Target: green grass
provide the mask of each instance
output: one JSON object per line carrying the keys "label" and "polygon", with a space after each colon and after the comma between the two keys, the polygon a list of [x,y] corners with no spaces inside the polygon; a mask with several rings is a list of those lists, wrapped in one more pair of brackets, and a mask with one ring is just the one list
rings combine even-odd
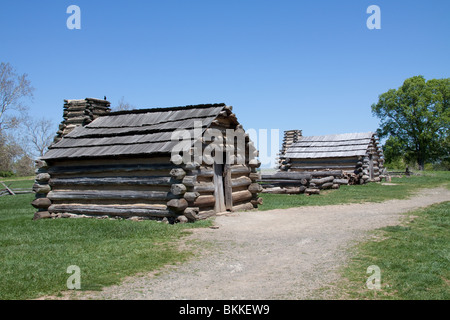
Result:
{"label": "green grass", "polygon": [[[336,298],[359,299],[391,299],[414,300],[450,300],[450,201],[421,210],[409,213],[409,222],[402,225],[388,227],[377,230],[374,234],[373,240],[357,245],[354,256],[349,264],[342,272],[344,280],[337,284],[339,289]],[[377,265],[381,272],[381,290],[368,290],[365,283],[370,274],[366,274],[366,269],[372,265]]]}
{"label": "green grass", "polygon": [[424,172],[420,175],[400,178],[392,178],[391,183],[396,185],[385,185],[378,183],[371,183],[364,185],[343,186],[338,190],[322,190],[320,195],[314,195],[308,196],[304,194],[295,195],[277,194],[259,194],[263,199],[263,204],[259,206],[259,210],[265,210],[280,209],[303,206],[317,206],[350,203],[375,202],[380,202],[392,199],[404,199],[410,196],[413,192],[423,188],[427,188],[436,187],[444,185],[450,189],[450,172]]}
{"label": "green grass", "polygon": [[28,299],[48,295],[55,295],[67,289],[66,282],[70,274],[66,273],[68,265],[78,265],[81,270],[81,290],[98,290],[105,286],[115,284],[125,277],[142,272],[150,272],[166,265],[184,261],[195,253],[188,250],[181,251],[178,247],[181,239],[188,234],[190,228],[208,226],[211,221],[203,221],[192,224],[169,225],[152,221],[135,222],[126,220],[63,219],[31,221],[35,210],[30,205],[34,194],[0,197],[0,299]]}
{"label": "green grass", "polygon": [[[122,278],[142,272],[150,272],[169,264],[174,264],[184,261],[193,255],[192,251],[180,251],[177,246],[188,233],[190,228],[210,226],[210,221],[204,221],[193,224],[169,225],[152,221],[135,222],[124,220],[62,219],[31,221],[35,210],[30,205],[34,194],[0,197],[0,299],[28,299],[48,295],[56,295],[60,292],[66,290],[66,281],[69,276],[66,272],[68,265],[78,265],[81,270],[81,290],[98,290],[105,286],[119,283]],[[264,210],[306,205],[322,205],[368,201],[382,201],[394,198],[405,198],[418,188],[439,186],[444,184],[449,188],[450,172],[438,172],[407,178],[393,179],[394,186],[385,186],[373,183],[361,186],[344,186],[339,190],[323,192],[320,196],[288,195],[275,195],[263,194],[264,203],[259,209]],[[13,188],[31,187],[34,178],[8,179],[1,180],[11,184]],[[394,227],[382,231],[396,235],[413,234],[414,228],[408,229]],[[436,232],[443,233],[442,226],[445,226],[448,234],[448,221],[441,217],[441,226],[437,221],[434,227]],[[448,246],[447,251],[439,253],[449,261]],[[437,262],[429,268],[441,268],[442,262]],[[448,273],[441,278],[448,283]],[[421,239],[416,246],[422,248]],[[436,277],[431,281],[439,282]],[[448,205],[446,211],[448,217]]]}
{"label": "green grass", "polygon": [[[0,179],[0,181],[7,185],[8,187],[13,189],[16,188],[27,188],[31,189],[34,183],[35,178],[34,176],[32,177],[24,177],[10,178],[6,178]],[[0,190],[4,188],[0,183]]]}

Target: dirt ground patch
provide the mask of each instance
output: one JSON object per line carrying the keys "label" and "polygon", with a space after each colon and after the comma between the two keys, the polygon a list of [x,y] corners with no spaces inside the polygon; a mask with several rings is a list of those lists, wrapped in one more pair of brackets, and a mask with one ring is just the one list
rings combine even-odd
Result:
{"label": "dirt ground patch", "polygon": [[418,194],[406,200],[392,200],[381,203],[349,204],[339,205],[295,208],[257,212],[243,212],[215,217],[216,229],[197,229],[192,235],[185,239],[185,244],[200,249],[198,257],[186,263],[161,271],[159,275],[151,274],[127,278],[122,284],[105,288],[100,292],[78,292],[75,296],[69,295],[64,297],[82,299],[269,299],[319,299],[325,297],[316,295],[319,290],[339,280],[338,269],[344,265],[349,257],[349,248],[357,242],[366,239],[370,230],[400,223],[406,212],[441,202],[450,201],[450,190],[444,188],[424,189]]}

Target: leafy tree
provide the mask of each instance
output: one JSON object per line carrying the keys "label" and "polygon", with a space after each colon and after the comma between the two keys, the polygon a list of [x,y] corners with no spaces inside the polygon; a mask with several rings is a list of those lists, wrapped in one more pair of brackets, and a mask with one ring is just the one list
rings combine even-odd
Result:
{"label": "leafy tree", "polygon": [[372,105],[372,113],[381,120],[378,134],[381,138],[388,137],[387,143],[385,147],[387,162],[391,156],[395,158],[401,156],[408,162],[413,160],[417,162],[420,170],[424,169],[425,162],[441,160],[449,155],[450,114],[450,78],[426,80],[423,76],[416,76],[405,80],[402,86],[397,89],[392,89],[380,95],[377,103]]}

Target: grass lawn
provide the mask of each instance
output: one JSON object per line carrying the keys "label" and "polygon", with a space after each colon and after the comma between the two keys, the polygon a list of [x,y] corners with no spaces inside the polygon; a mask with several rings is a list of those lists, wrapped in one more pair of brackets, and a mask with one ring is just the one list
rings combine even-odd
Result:
{"label": "grass lawn", "polygon": [[[34,209],[30,204],[34,197],[33,193],[22,195],[0,197],[0,299],[29,299],[47,295],[56,295],[67,289],[66,282],[70,275],[66,272],[69,265],[78,265],[81,270],[81,290],[98,290],[105,286],[119,283],[122,278],[142,272],[150,272],[169,264],[174,264],[184,261],[193,255],[193,251],[180,251],[177,246],[192,228],[209,226],[211,221],[201,221],[194,224],[167,225],[153,221],[134,222],[125,220],[61,219],[32,221]],[[366,254],[371,251],[361,251],[361,265],[365,266],[362,277],[368,278],[365,272],[368,265],[376,264],[381,268],[384,287],[388,297],[395,297],[396,292],[408,292],[408,286],[399,284],[401,279],[425,279],[426,284],[435,283],[438,288],[445,282],[448,288],[449,275],[448,220],[449,204],[442,207],[434,207],[428,211],[418,213],[419,217],[407,228],[394,227],[379,231],[388,236],[386,247],[382,247],[383,242],[377,242],[372,256]],[[382,201],[395,198],[404,198],[420,188],[445,185],[450,189],[450,172],[439,172],[404,178],[394,178],[389,186],[374,183],[360,186],[344,186],[339,190],[327,191],[318,196],[261,194],[264,200],[261,210],[309,205],[322,205],[368,201]],[[2,179],[13,188],[32,187],[33,179],[8,179]],[[448,290],[430,289],[436,297],[448,297]],[[392,260],[380,260],[376,254],[386,254],[391,251]],[[355,271],[356,287],[361,288],[361,274]],[[410,294],[420,288],[422,284],[413,282]],[[362,271],[352,264],[347,274],[351,280],[352,270]],[[382,296],[382,294],[370,291],[362,297]],[[416,261],[420,262],[417,268],[411,270],[405,268]],[[390,270],[398,270],[399,280],[392,275]],[[410,237],[403,247],[403,237]],[[404,262],[398,259],[404,256]]]}
{"label": "grass lawn", "polygon": [[[1,183],[2,182],[10,188],[12,189],[17,188],[27,188],[31,189],[34,183],[35,177],[36,176],[30,176],[32,177],[27,177],[7,178],[0,178]],[[0,183],[0,190],[4,188]]]}
{"label": "grass lawn", "polygon": [[125,277],[141,272],[149,272],[170,264],[180,263],[194,254],[190,251],[180,251],[177,246],[179,240],[187,235],[190,228],[208,226],[211,221],[201,221],[194,224],[185,224],[169,225],[152,221],[137,222],[125,220],[63,219],[32,221],[34,209],[30,204],[35,194],[21,195],[0,197],[0,299],[28,299],[48,295],[56,295],[62,291],[67,290],[66,283],[70,274],[66,273],[68,265],[78,265],[81,270],[81,290],[98,290],[105,286],[117,283]]}
{"label": "grass lawn", "polygon": [[321,194],[308,196],[304,194],[295,195],[279,194],[259,194],[263,199],[263,203],[258,210],[267,210],[288,208],[302,206],[314,206],[329,205],[347,203],[374,202],[379,202],[392,199],[403,199],[409,197],[413,192],[423,188],[437,187],[444,185],[450,189],[450,172],[446,171],[444,172],[424,172],[420,175],[400,178],[392,178],[391,185],[386,185],[378,183],[371,183],[364,185],[343,186],[338,190],[321,190]]}
{"label": "grass lawn", "polygon": [[[392,226],[377,230],[374,234],[374,240],[359,244],[355,249],[356,253],[347,267],[342,271],[345,280],[338,284],[339,292],[337,298],[358,299],[395,299],[418,300],[450,300],[450,201],[406,214],[410,222],[397,226]],[[381,281],[381,290],[368,290],[365,283],[370,274],[366,273],[367,268],[372,265],[380,267]]]}

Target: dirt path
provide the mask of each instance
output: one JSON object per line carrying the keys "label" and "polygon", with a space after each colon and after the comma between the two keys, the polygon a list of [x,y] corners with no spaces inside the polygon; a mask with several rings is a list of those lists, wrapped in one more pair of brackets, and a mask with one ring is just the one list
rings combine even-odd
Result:
{"label": "dirt path", "polygon": [[187,243],[209,243],[208,248],[200,257],[175,268],[165,271],[157,277],[151,275],[129,278],[120,285],[106,288],[101,292],[88,294],[77,298],[106,299],[300,299],[321,298],[314,296],[316,290],[339,279],[338,268],[344,265],[348,256],[348,248],[365,237],[368,231],[385,226],[398,224],[405,212],[437,203],[450,200],[450,190],[442,188],[424,190],[409,200],[392,200],[381,203],[351,204],[315,207],[305,207],[257,212],[238,213],[217,217],[215,223],[219,229],[198,229],[187,239]]}

